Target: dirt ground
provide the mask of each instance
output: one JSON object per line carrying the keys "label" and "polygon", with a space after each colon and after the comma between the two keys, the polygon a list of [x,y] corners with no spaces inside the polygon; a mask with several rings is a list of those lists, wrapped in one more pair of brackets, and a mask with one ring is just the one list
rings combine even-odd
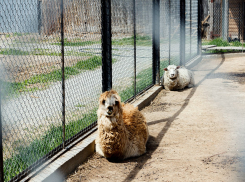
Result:
{"label": "dirt ground", "polygon": [[245,111],[245,57],[237,57],[229,58],[224,55],[221,57],[213,58],[207,57],[191,70],[195,72],[196,87],[179,91],[171,91],[162,90],[150,105],[142,110],[148,122],[150,136],[147,146],[147,153],[142,156],[125,160],[120,162],[111,162],[97,154],[95,154],[84,163],[79,166],[76,171],[67,178],[66,182],[95,181],[93,182],[104,181],[159,181],[163,182],[194,181],[240,182],[245,181],[245,119],[244,115]]}

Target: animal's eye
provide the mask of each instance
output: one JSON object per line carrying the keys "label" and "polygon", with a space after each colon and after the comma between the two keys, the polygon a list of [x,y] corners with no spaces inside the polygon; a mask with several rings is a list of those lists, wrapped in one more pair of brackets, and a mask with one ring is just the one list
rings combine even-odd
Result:
{"label": "animal's eye", "polygon": [[103,100],[102,102],[103,106],[105,104],[105,100]]}
{"label": "animal's eye", "polygon": [[115,105],[119,105],[119,101],[115,101]]}

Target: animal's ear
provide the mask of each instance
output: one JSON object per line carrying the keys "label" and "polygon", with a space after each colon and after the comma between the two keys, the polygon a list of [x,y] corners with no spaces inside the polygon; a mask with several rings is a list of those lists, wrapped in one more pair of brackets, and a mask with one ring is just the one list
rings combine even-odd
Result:
{"label": "animal's ear", "polygon": [[166,68],[164,68],[164,71],[168,71],[168,69]]}
{"label": "animal's ear", "polygon": [[181,66],[177,66],[176,69],[179,69],[180,67]]}

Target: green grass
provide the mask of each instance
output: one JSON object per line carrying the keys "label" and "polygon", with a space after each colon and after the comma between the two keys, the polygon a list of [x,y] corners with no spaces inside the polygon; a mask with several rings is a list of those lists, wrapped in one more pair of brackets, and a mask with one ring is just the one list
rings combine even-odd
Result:
{"label": "green grass", "polygon": [[[52,150],[62,144],[62,136],[63,126],[57,126],[51,125],[49,130],[46,131],[42,137],[36,138],[27,146],[23,145],[23,141],[16,141],[16,147],[14,148],[15,154],[13,154],[11,158],[4,160],[4,177],[5,181],[8,181],[24,170]],[[96,121],[97,117],[96,113],[97,107],[88,113],[83,115],[82,119],[75,121],[69,122],[66,126],[66,139],[70,138],[91,124]],[[34,138],[31,135],[30,138]]]}
{"label": "green grass", "polygon": [[[145,36],[140,35],[136,35],[136,44],[139,46],[150,46],[152,45],[152,41],[150,36],[143,35]],[[119,39],[112,40],[112,45],[134,45],[134,36],[131,36],[131,37]]]}
{"label": "green grass", "polygon": [[[100,41],[76,41],[78,40],[72,41],[68,41],[66,38],[64,41],[64,45],[67,46],[84,46],[96,44],[100,44],[102,42]],[[136,38],[137,45],[145,46],[149,46],[152,45],[152,41],[150,36],[142,35],[137,35]],[[131,37],[119,39],[116,39],[112,40],[112,45],[134,45],[134,36],[131,36]],[[52,43],[52,45],[61,45],[61,43],[59,42],[55,43]]]}
{"label": "green grass", "polygon": [[[49,73],[45,73],[38,75],[33,76],[30,78],[21,82],[13,82],[15,83],[1,81],[2,87],[5,88],[5,93],[6,98],[10,98],[14,95],[18,95],[19,93],[24,92],[39,90],[38,84],[42,84],[43,88],[45,88],[53,82],[61,81],[62,79],[62,73],[61,68],[57,70],[52,71]],[[94,70],[101,66],[102,64],[102,58],[99,56],[94,56],[92,57],[91,57],[86,60],[78,61],[74,66],[70,67],[65,67],[65,79],[67,79],[71,76],[79,74],[82,70]],[[116,63],[116,59],[112,59],[112,63]]]}
{"label": "green grass", "polygon": [[[148,68],[143,70],[136,76],[136,94],[138,93],[151,84],[152,84],[152,68]],[[121,98],[122,101],[124,101],[128,99],[133,96],[134,96],[134,82],[132,82],[131,86],[130,86],[123,90],[119,92],[119,94]],[[168,60],[164,59],[160,61],[160,78],[163,74],[163,68],[167,67],[168,65]]]}
{"label": "green grass", "polygon": [[230,42],[227,41],[222,39],[223,38],[216,38],[210,41],[205,41],[207,40],[202,41],[202,45],[214,45],[222,47],[233,46],[239,47],[240,46],[244,46],[243,44],[238,41]]}
{"label": "green grass", "polygon": [[241,43],[242,42],[236,41],[229,43],[233,46],[237,46],[237,47],[241,46],[245,46]]}
{"label": "green grass", "polygon": [[[21,92],[33,91],[38,90],[38,87],[35,87],[34,83],[35,84],[44,84],[44,86],[46,86],[51,83],[54,82],[63,80],[62,79],[62,73],[61,69],[59,69],[51,72],[33,76],[30,78],[22,82],[13,82],[15,83],[1,81],[2,87],[5,88],[5,92],[7,95],[7,97],[11,97],[13,95],[17,95]],[[65,67],[65,79],[68,79],[70,76],[79,74],[82,70],[94,70],[100,66],[102,65],[102,58],[99,56],[94,56],[86,60],[78,61],[77,64],[72,67]],[[115,58],[114,60],[113,58],[112,63],[116,62]],[[31,87],[31,85],[34,85],[34,87]]]}
{"label": "green grass", "polygon": [[102,65],[102,60],[100,56],[94,56],[84,61],[82,61],[78,62],[75,66],[75,68],[82,70],[93,70],[98,67]]}
{"label": "green grass", "polygon": [[228,46],[230,45],[228,41],[224,40],[221,38],[216,38],[212,40],[207,44],[210,45],[223,46],[223,47]]}
{"label": "green grass", "polygon": [[207,52],[206,50],[204,54],[214,54],[227,53],[237,53],[242,51],[239,50],[207,50]]}
{"label": "green grass", "polygon": [[[51,56],[60,56],[62,55],[61,52],[55,52],[48,49],[38,49],[40,48],[35,49],[32,51],[23,51],[18,49],[14,49],[10,48],[11,49],[0,49],[0,54],[5,55],[35,55],[42,56],[40,55]],[[65,54],[65,56],[92,56],[92,54],[90,53],[79,52],[71,51],[66,51]]]}
{"label": "green grass", "polygon": [[27,51],[23,51],[15,49],[0,49],[0,54],[7,55],[29,55],[31,54]]}
{"label": "green grass", "polygon": [[[34,76],[29,79],[23,82],[26,83],[31,84],[42,83],[53,82],[57,81],[61,81],[62,79],[62,72],[59,68],[59,70],[55,70],[51,72],[46,74],[42,74]],[[72,67],[65,67],[64,70],[65,75],[65,79],[69,78],[70,75],[75,75],[80,73],[79,70],[76,69]]]}
{"label": "green grass", "polygon": [[[77,41],[73,42],[66,39],[64,39],[64,46],[84,46],[96,44],[100,44],[102,42],[100,41]],[[61,45],[61,42],[56,42],[58,43],[53,43],[50,45]]]}

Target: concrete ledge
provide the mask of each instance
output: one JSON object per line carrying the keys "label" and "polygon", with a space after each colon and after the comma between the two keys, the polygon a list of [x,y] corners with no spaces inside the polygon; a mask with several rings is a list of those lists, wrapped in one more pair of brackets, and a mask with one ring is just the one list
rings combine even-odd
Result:
{"label": "concrete ledge", "polygon": [[[51,182],[56,182],[62,181],[79,166],[82,162],[86,161],[88,157],[92,155],[95,151],[95,140],[97,136],[97,131],[91,131],[89,134],[89,132],[84,136],[80,138],[78,143],[74,145],[69,146],[47,161],[43,165],[36,169],[29,175],[21,181],[40,182],[40,181]],[[162,86],[154,86],[144,93],[140,95],[134,100],[130,103],[137,106],[140,110],[149,105],[152,101],[162,89]]]}
{"label": "concrete ledge", "polygon": [[244,57],[245,56],[245,52],[243,53],[226,53],[220,54],[222,53],[216,54],[205,54],[201,55],[204,56],[202,57],[206,59],[207,58],[220,58],[224,57],[229,58],[240,57]]}
{"label": "concrete ledge", "polygon": [[95,133],[94,131],[98,129],[96,127],[93,131],[89,132],[80,138],[81,141],[74,145],[70,145],[65,149],[61,151],[50,159],[42,164],[40,167],[32,171],[32,173],[30,174],[22,180],[21,181],[39,182],[42,181],[51,182],[58,181],[56,182],[62,181],[66,178],[65,177],[75,170],[79,165],[81,163],[86,160],[89,156],[93,154],[95,150],[95,139],[97,135],[96,131]]}
{"label": "concrete ledge", "polygon": [[136,98],[136,100],[134,100],[130,103],[133,104],[136,108],[137,106],[139,110],[141,110],[145,107],[149,105],[150,105],[151,102],[163,88],[162,86],[153,86],[151,89],[141,95]]}
{"label": "concrete ledge", "polygon": [[237,47],[231,46],[233,47],[229,46],[231,47],[228,46],[226,47],[212,47],[206,48],[206,52],[208,50],[244,50],[244,48],[242,47]]}

